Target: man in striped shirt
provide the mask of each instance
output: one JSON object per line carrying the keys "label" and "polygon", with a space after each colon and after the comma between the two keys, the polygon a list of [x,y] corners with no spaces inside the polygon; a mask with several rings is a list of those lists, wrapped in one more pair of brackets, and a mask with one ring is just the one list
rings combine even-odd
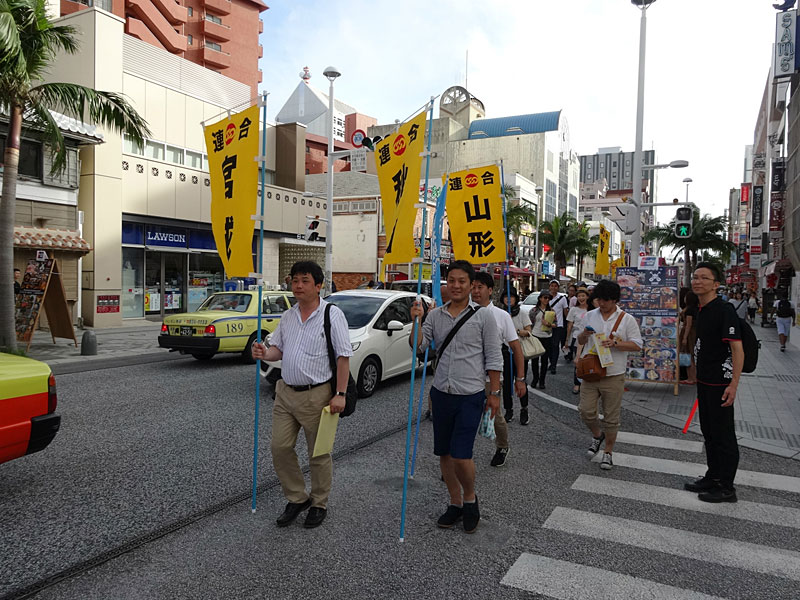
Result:
{"label": "man in striped shirt", "polygon": [[325,518],[332,481],[332,459],[330,454],[310,458],[311,486],[310,494],[306,492],[304,479],[295,450],[299,429],[303,428],[310,457],[313,453],[316,437],[323,408],[329,405],[331,413],[339,413],[344,409],[349,373],[349,358],[352,354],[346,317],[338,307],[332,306],[330,312],[332,342],[336,359],[337,393],[331,398],[330,381],[332,377],[323,325],[325,308],[328,303],[319,296],[324,277],[321,267],[313,261],[298,261],[291,268],[292,291],[298,303],[284,313],[276,330],[271,336],[269,349],[263,344],[254,344],[253,355],[256,359],[271,361],[282,360],[282,380],[277,382],[274,404],[271,447],[274,467],[288,503],[284,512],[277,520],[278,526],[283,527],[292,523],[300,513],[310,507],[304,526],[310,528],[319,526]]}

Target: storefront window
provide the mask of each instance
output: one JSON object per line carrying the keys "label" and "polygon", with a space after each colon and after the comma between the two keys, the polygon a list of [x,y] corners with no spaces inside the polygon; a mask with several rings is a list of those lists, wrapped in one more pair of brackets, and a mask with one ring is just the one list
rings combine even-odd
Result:
{"label": "storefront window", "polygon": [[144,317],[144,250],[139,248],[128,248],[122,247],[122,318],[139,318]]}
{"label": "storefront window", "polygon": [[223,291],[224,272],[221,260],[217,254],[206,253],[190,254],[189,264],[188,301],[187,312],[194,312],[208,296],[216,292]]}

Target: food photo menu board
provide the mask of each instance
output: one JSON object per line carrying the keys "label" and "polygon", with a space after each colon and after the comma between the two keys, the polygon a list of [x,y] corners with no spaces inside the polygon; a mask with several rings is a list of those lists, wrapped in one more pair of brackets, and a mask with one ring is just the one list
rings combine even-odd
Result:
{"label": "food photo menu board", "polygon": [[678,267],[662,267],[652,270],[644,270],[621,266],[617,271],[617,281],[621,288],[620,308],[635,317],[639,325],[643,341],[642,353],[628,353],[627,377],[631,379],[661,383],[678,384]]}

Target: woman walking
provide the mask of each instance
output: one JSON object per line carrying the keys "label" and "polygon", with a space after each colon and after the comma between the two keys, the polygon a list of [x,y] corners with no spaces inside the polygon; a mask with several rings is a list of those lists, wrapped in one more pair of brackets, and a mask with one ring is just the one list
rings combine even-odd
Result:
{"label": "woman walking", "polygon": [[[564,349],[568,347],[572,349],[576,349],[575,356],[580,356],[582,349],[577,347],[577,338],[584,329],[584,322],[588,307],[588,300],[589,294],[587,289],[582,287],[577,290],[576,295],[576,302],[575,306],[571,307],[567,319],[567,334]],[[580,380],[574,375],[573,395],[580,393]]]}
{"label": "woman walking", "polygon": [[529,316],[532,327],[531,333],[540,341],[545,350],[544,354],[531,359],[532,379],[532,387],[541,389],[545,389],[545,377],[547,372],[548,362],[548,358],[551,354],[552,348],[552,323],[545,322],[545,314],[548,310],[548,305],[552,297],[549,291],[545,290],[539,294],[536,306],[529,311]]}
{"label": "woman walking", "polygon": [[[515,289],[511,287],[510,296],[504,291],[501,297],[501,308],[510,312],[513,324],[517,334],[520,339],[531,336],[532,325],[527,311],[520,311],[519,296]],[[503,398],[505,410],[513,416],[513,390],[512,383],[514,379],[509,371],[504,373],[503,386]],[[520,397],[521,410],[520,415],[520,425],[528,425],[528,409],[529,398],[526,384],[525,396]],[[527,381],[528,363],[524,361],[525,367],[524,376]],[[507,351],[503,346],[504,357]],[[516,376],[521,376],[517,372]]]}

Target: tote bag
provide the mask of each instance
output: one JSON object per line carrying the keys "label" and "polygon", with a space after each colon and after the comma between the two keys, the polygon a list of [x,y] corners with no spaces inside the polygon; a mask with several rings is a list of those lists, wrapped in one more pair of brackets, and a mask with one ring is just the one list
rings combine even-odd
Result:
{"label": "tote bag", "polygon": [[521,345],[524,358],[528,359],[540,356],[545,353],[545,349],[537,337],[530,335],[531,336],[519,338]]}

